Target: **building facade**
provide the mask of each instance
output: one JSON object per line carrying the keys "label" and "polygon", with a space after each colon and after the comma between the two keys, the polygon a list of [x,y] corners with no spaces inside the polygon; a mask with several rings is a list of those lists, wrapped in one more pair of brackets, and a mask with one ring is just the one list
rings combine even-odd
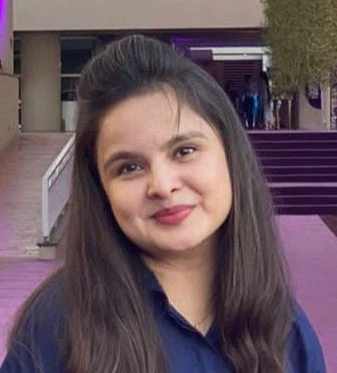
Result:
{"label": "building facade", "polygon": [[[166,41],[176,47],[185,49],[193,60],[208,70],[223,88],[228,80],[233,80],[240,92],[244,76],[250,74],[257,79],[264,62],[263,23],[263,6],[260,0],[237,0],[233,1],[213,0],[176,0],[172,1],[160,0],[144,0],[140,2],[133,0],[117,0],[113,2],[98,0],[94,3],[84,0],[75,0],[71,2],[64,0],[42,2],[38,0],[22,1],[14,0],[14,18],[13,25],[16,41],[16,73],[20,76],[22,105],[21,122],[24,131],[50,131],[73,130],[76,115],[74,101],[77,80],[82,66],[88,59],[108,42],[121,35],[134,32],[147,34]],[[323,111],[311,107],[304,94],[300,93],[294,101],[290,117],[283,122],[284,127],[325,130],[329,125],[322,120],[322,112],[330,109],[324,106]],[[247,48],[255,48],[256,54],[247,52]],[[287,118],[287,109],[283,117]],[[222,55],[219,50],[225,51]]]}

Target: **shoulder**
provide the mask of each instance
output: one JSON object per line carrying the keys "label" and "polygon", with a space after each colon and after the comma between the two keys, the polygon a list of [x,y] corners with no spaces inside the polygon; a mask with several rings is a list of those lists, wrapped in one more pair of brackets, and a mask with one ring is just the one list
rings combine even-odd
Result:
{"label": "shoulder", "polygon": [[321,346],[317,336],[308,318],[305,313],[299,305],[295,305],[295,310],[293,326],[289,337],[288,352],[290,365],[292,366],[291,373],[326,373],[325,364]]}
{"label": "shoulder", "polygon": [[66,324],[64,314],[65,309],[62,294],[62,285],[59,277],[54,276],[35,294],[30,299],[19,318],[19,322],[17,327],[6,357],[0,369],[0,373],[34,373],[39,372],[58,373],[62,372],[61,367],[62,363],[63,347],[61,342],[66,340]]}

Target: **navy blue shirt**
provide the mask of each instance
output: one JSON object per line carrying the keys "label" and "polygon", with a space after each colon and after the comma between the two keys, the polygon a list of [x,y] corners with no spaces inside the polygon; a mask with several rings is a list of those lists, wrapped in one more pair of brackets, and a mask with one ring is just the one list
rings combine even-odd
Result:
{"label": "navy blue shirt", "polygon": [[[215,327],[212,327],[205,337],[192,327],[169,303],[162,289],[154,276],[150,272],[147,277],[147,281],[153,301],[154,316],[164,343],[165,352],[170,366],[170,373],[234,373],[229,364],[221,355],[219,338]],[[44,317],[37,325],[29,325],[30,335],[34,340],[34,345],[38,346],[42,361],[34,363],[29,348],[23,343],[18,344],[15,351],[9,351],[0,369],[0,373],[34,373],[38,371],[33,367],[36,363],[43,368],[44,373],[65,373],[64,362],[60,358],[60,354],[55,339],[50,336],[62,333],[62,322],[60,322],[59,291],[56,291],[53,298],[55,307],[49,308]],[[296,318],[290,335],[287,348],[288,366],[287,373],[326,373],[324,361],[320,345],[315,333],[303,311],[298,307],[296,311]]]}

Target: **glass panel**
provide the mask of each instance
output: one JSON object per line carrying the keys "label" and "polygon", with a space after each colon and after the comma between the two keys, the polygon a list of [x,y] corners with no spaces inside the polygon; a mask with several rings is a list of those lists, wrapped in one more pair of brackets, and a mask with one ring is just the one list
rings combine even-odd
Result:
{"label": "glass panel", "polygon": [[79,77],[62,77],[61,84],[61,101],[75,101],[76,99],[76,88],[78,83]]}

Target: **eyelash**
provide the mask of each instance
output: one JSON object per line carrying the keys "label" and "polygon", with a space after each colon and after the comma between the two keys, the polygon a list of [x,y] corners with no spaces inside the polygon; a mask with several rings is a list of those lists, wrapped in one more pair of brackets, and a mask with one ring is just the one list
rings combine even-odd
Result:
{"label": "eyelash", "polygon": [[[135,163],[124,163],[126,164],[122,164],[117,170],[117,174],[118,176],[123,175],[127,175],[134,172],[139,171],[139,170],[141,167]],[[137,168],[135,169],[126,171],[128,167],[129,168],[132,167],[134,166]]]}
{"label": "eyelash", "polygon": [[[122,175],[126,176],[138,171],[142,170],[141,166],[135,163],[125,163],[119,166],[116,172],[118,176],[122,176]],[[192,146],[190,145],[188,146],[182,146],[177,149],[174,153],[174,157],[180,159],[180,158],[184,158],[189,156],[196,152],[198,150],[196,146]],[[182,153],[187,150],[189,150],[185,153]],[[131,166],[134,169],[130,170]]]}
{"label": "eyelash", "polygon": [[[196,146],[187,145],[185,146],[180,147],[175,151],[174,156],[180,158],[186,157],[194,153],[198,150]],[[183,154],[181,153],[187,150],[188,148],[188,152]]]}

